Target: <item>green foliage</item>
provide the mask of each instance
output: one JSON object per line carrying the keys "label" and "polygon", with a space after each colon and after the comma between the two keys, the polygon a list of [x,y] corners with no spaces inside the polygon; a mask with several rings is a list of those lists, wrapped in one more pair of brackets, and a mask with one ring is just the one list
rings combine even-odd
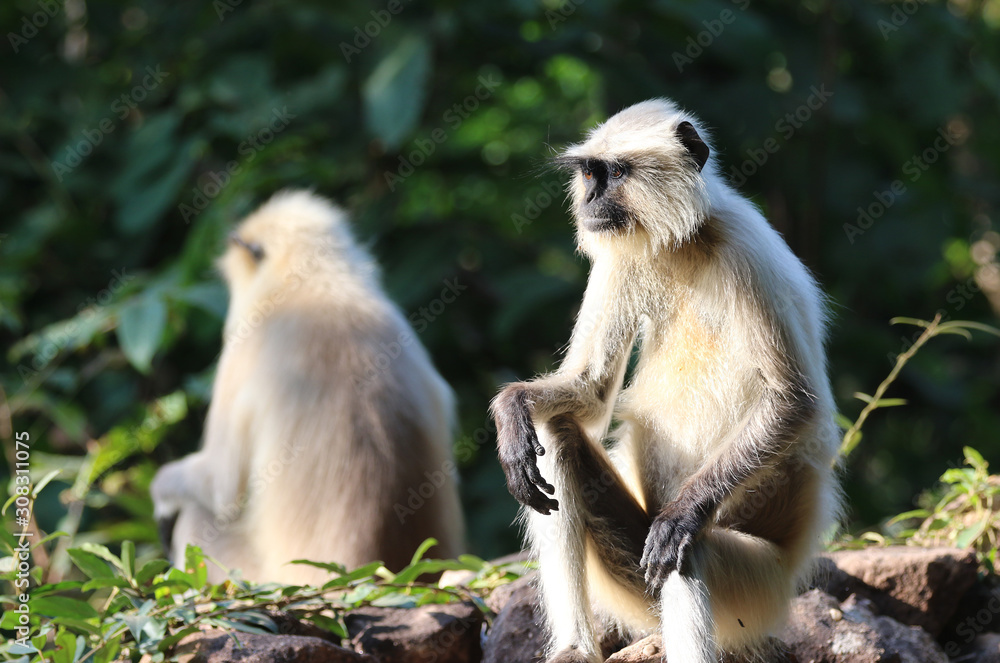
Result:
{"label": "green foliage", "polygon": [[[145,654],[153,661],[171,660],[171,649],[182,637],[208,626],[237,632],[279,633],[272,610],[315,624],[345,639],[349,636],[342,615],[363,606],[406,607],[471,600],[489,617],[483,597],[494,588],[515,578],[524,570],[516,564],[496,566],[468,554],[456,560],[423,559],[424,552],[437,542],[428,538],[414,556],[411,564],[395,574],[376,561],[349,572],[342,565],[297,561],[330,571],[330,580],[320,586],[253,585],[234,577],[216,586],[207,582],[207,564],[211,563],[196,546],[188,546],[183,569],[171,567],[165,559],[150,559],[137,566],[135,545],[124,541],[120,557],[101,544],[85,544],[67,550],[74,564],[87,580],[43,584],[39,567],[32,573],[39,585],[31,588],[27,609],[30,616],[30,645],[10,639],[0,645],[0,660],[37,662],[137,660]],[[433,585],[418,581],[421,576],[451,569],[470,571],[471,581],[458,587]],[[8,610],[0,627],[13,630],[17,625],[17,612]],[[0,574],[0,579],[15,582],[17,575],[12,572]],[[14,597],[2,596],[0,600],[14,602]],[[8,552],[16,554],[9,541]]]}

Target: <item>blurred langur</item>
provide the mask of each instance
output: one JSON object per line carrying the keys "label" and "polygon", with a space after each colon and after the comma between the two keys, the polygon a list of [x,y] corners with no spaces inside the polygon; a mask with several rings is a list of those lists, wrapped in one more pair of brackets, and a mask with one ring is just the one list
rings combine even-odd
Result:
{"label": "blurred langur", "polygon": [[[293,583],[321,582],[327,573],[313,567],[288,564],[295,559],[342,563],[350,568],[379,558],[392,570],[404,567],[425,537],[437,538],[436,557],[453,557],[463,550],[463,525],[450,446],[454,411],[453,396],[401,312],[382,292],[375,262],[353,239],[344,213],[323,199],[303,190],[279,193],[239,225],[219,263],[232,295],[201,450],[160,469],[151,486],[156,516],[170,557],[181,564],[186,544],[196,544],[227,568],[240,569],[247,580]],[[224,573],[213,567],[211,578],[219,581]]]}

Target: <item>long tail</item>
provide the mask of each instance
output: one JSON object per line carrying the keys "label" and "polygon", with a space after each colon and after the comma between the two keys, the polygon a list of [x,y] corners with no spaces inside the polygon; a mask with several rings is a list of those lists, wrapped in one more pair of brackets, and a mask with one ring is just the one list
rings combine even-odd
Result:
{"label": "long tail", "polygon": [[713,619],[708,589],[704,581],[696,574],[682,576],[679,571],[674,571],[669,576],[661,591],[661,617],[663,645],[668,663],[716,663],[717,659]]}

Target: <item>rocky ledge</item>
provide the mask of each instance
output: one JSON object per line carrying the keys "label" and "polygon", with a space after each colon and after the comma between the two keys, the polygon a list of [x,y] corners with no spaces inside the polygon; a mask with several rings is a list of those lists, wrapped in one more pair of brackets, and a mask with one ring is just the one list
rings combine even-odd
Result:
{"label": "rocky ledge", "polygon": [[[978,579],[976,559],[970,551],[940,548],[889,547],[831,553],[823,557],[817,583],[793,601],[788,623],[775,642],[775,658],[788,663],[1000,663],[1000,589]],[[431,605],[413,609],[370,608],[351,613],[346,619],[351,638],[346,644],[314,627],[279,618],[282,633],[273,635],[231,634],[209,630],[186,637],[177,648],[178,659],[186,663],[268,662],[279,663],[427,663],[540,663],[543,659],[544,635],[538,623],[537,595],[529,576],[496,591],[486,602],[496,614],[490,627],[473,604]],[[657,634],[632,643],[606,642],[607,662],[661,663],[662,642]]]}

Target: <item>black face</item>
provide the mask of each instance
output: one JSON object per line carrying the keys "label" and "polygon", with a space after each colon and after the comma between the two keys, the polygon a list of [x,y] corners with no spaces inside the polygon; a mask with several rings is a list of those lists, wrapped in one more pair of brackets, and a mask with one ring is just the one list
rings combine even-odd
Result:
{"label": "black face", "polygon": [[628,165],[618,162],[610,162],[594,159],[587,159],[579,163],[585,189],[584,200],[580,209],[582,221],[586,229],[592,231],[615,230],[623,228],[629,223],[624,205],[622,204],[620,187],[628,179],[629,171]]}
{"label": "black face", "polygon": [[244,240],[235,233],[229,234],[229,241],[234,244],[246,250],[251,256],[256,263],[260,263],[263,259],[265,254],[263,248],[257,242],[248,242]]}

